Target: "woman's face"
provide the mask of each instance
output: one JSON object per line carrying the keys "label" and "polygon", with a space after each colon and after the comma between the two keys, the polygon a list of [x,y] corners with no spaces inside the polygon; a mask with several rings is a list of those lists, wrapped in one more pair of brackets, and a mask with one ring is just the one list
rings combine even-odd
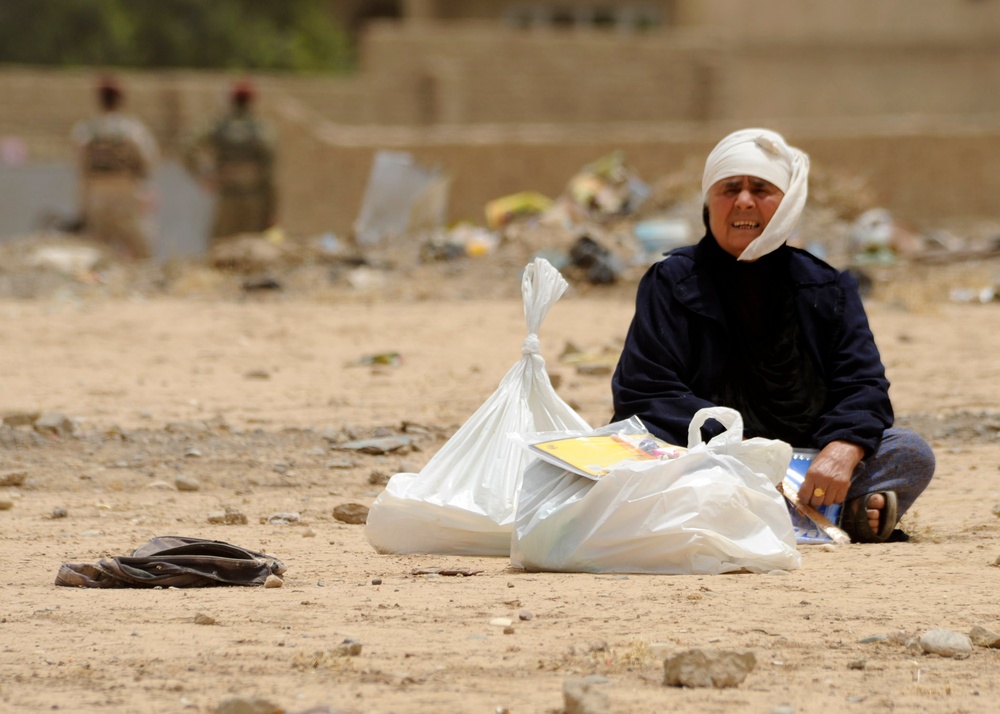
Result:
{"label": "woman's face", "polygon": [[706,199],[709,213],[709,226],[720,247],[734,257],[738,257],[749,244],[762,233],[774,214],[784,195],[781,190],[769,182],[753,176],[737,176],[722,179],[711,186]]}

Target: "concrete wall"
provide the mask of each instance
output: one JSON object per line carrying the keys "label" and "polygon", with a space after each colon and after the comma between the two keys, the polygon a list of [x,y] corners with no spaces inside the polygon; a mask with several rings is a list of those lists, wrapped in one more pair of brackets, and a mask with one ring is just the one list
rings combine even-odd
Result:
{"label": "concrete wall", "polygon": [[[516,191],[535,190],[554,197],[564,190],[568,181],[582,166],[616,149],[625,150],[627,162],[649,183],[674,174],[688,175],[696,189],[706,154],[721,136],[743,125],[727,124],[697,125],[681,123],[655,126],[611,126],[455,127],[447,129],[358,129],[330,125],[310,134],[321,137],[302,151],[312,159],[312,171],[285,176],[286,199],[300,207],[294,221],[304,229],[348,232],[360,205],[372,157],[381,148],[411,152],[421,163],[442,167],[453,176],[450,217],[484,222],[483,207],[488,200]],[[868,120],[837,131],[822,126],[810,129],[810,123],[780,122],[772,125],[811,156],[816,172],[853,177],[873,188],[877,204],[887,207],[904,220],[931,226],[952,218],[1000,220],[1000,122],[976,129],[963,124],[917,124],[892,120]]]}
{"label": "concrete wall", "polygon": [[[282,221],[292,232],[351,232],[375,151],[384,148],[410,151],[424,163],[442,166],[452,174],[452,218],[482,219],[482,206],[496,196],[527,189],[558,195],[577,168],[619,147],[648,182],[704,159],[705,151],[728,130],[754,124],[776,127],[830,170],[853,172],[873,182],[885,206],[917,221],[953,215],[998,216],[1000,105],[1000,4],[991,0],[829,0],[777,0],[752,8],[735,0],[678,1],[670,8],[684,29],[631,35],[597,30],[515,30],[494,22],[464,21],[373,24],[363,36],[361,71],[352,77],[257,76],[261,111],[278,127]],[[26,140],[33,161],[72,161],[69,133],[73,123],[93,112],[95,72],[0,67],[0,136]],[[221,109],[232,76],[222,72],[123,73],[128,109],[143,118],[156,133],[167,157],[175,157],[182,141]],[[854,25],[840,16],[854,14]]]}

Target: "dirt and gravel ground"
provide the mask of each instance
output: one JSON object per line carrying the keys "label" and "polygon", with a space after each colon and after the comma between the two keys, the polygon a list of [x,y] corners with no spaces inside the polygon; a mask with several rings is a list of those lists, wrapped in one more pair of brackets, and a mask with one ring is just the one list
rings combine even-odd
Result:
{"label": "dirt and gravel ground", "polygon": [[[590,676],[612,712],[994,712],[1000,697],[1000,650],[977,646],[964,658],[918,653],[905,643],[930,629],[1000,631],[1000,362],[1000,302],[955,301],[954,289],[980,290],[1000,269],[995,260],[879,268],[868,304],[900,421],[929,437],[939,458],[936,480],[903,522],[910,543],[803,548],[803,569],[782,575],[662,576],[525,573],[502,558],[379,555],[365,541],[363,526],[337,520],[333,509],[344,504],[370,505],[390,474],[419,469],[490,394],[519,355],[525,331],[519,276],[525,254],[501,252],[475,260],[466,258],[386,271],[334,262],[302,261],[283,271],[220,271],[205,263],[128,270],[115,266],[71,275],[21,271],[0,279],[0,409],[6,417],[0,439],[0,559],[0,710],[7,712],[214,712],[228,697],[261,698],[289,712],[558,712],[566,682]],[[59,564],[127,554],[155,535],[211,537],[275,555],[288,567],[283,588],[92,590],[53,586]],[[631,314],[634,279],[607,287],[575,281],[540,330],[543,355],[561,395],[594,425],[611,415],[608,375],[592,365],[613,364]],[[662,659],[668,651],[697,648],[753,651],[757,665],[738,688],[664,687]],[[345,442],[387,434],[408,434],[412,446],[378,455],[343,449]],[[228,508],[246,515],[246,524],[210,523],[211,516]],[[562,358],[568,347],[588,355],[589,370]],[[436,568],[482,571],[467,577],[414,572]],[[299,514],[295,523],[268,522],[282,512]]]}

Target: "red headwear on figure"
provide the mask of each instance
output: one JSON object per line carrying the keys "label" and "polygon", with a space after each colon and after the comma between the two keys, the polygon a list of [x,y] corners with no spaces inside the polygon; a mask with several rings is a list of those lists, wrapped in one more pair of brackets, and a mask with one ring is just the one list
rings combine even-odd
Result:
{"label": "red headwear on figure", "polygon": [[254,98],[256,93],[255,88],[251,80],[247,79],[242,79],[235,82],[232,87],[231,96],[233,103],[239,106],[247,106]]}
{"label": "red headwear on figure", "polygon": [[98,80],[97,89],[100,103],[103,108],[108,109],[114,109],[119,105],[122,97],[122,91],[121,86],[117,79],[111,75],[104,75]]}

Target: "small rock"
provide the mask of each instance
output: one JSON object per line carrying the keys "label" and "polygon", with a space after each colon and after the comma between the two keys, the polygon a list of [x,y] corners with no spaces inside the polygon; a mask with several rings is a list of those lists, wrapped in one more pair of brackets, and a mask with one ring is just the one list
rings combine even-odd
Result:
{"label": "small rock", "polygon": [[995,516],[1000,517],[1000,504],[996,504],[992,509],[992,514]]}
{"label": "small rock", "polygon": [[608,694],[597,686],[600,682],[598,678],[588,678],[567,679],[563,684],[564,714],[607,714],[611,711]]}
{"label": "small rock", "polygon": [[503,634],[508,635],[514,634],[516,629],[512,626],[508,626],[503,629]]}
{"label": "small rock", "polygon": [[299,522],[300,518],[300,514],[296,512],[282,512],[278,513],[274,513],[267,517],[266,523],[272,525],[287,525]]}
{"label": "small rock", "polygon": [[512,619],[508,618],[501,617],[492,619],[489,624],[492,626],[507,627],[512,625]]}
{"label": "small rock", "polygon": [[854,660],[848,663],[848,669],[855,670],[864,670],[866,667],[866,660],[861,659],[859,660]]}
{"label": "small rock", "polygon": [[381,578],[374,578],[371,580],[371,584],[375,586],[381,585],[383,581],[382,580]]}
{"label": "small rock", "polygon": [[366,523],[368,515],[369,508],[361,504],[351,503],[346,504],[341,504],[335,507],[332,514],[335,519],[344,523],[362,525]]}
{"label": "small rock", "polygon": [[413,441],[411,437],[405,436],[386,436],[369,439],[351,441],[340,445],[332,445],[331,448],[339,450],[352,451],[374,455],[384,454],[410,447]]}
{"label": "small rock", "polygon": [[223,511],[219,511],[211,512],[208,516],[208,522],[214,524],[237,525],[244,525],[249,522],[247,516],[238,510],[228,507]]}
{"label": "small rock", "polygon": [[215,708],[214,714],[280,714],[285,710],[267,700],[259,698],[251,698],[235,697],[226,699]]}
{"label": "small rock", "polygon": [[391,475],[386,472],[378,470],[374,470],[369,474],[368,481],[369,485],[377,485],[384,486],[390,481]]}
{"label": "small rock", "polygon": [[9,510],[13,508],[14,504],[13,500],[9,497],[5,495],[0,495],[0,510]]}
{"label": "small rock", "polygon": [[10,412],[3,415],[3,424],[12,427],[27,426],[33,424],[40,416],[40,412]]}
{"label": "small rock", "polygon": [[216,620],[212,617],[201,613],[197,613],[194,617],[195,624],[204,625],[212,625],[216,624]]}
{"label": "small rock", "polygon": [[345,470],[354,468],[358,465],[353,460],[346,458],[339,458],[328,461],[326,464],[327,469]]}
{"label": "small rock", "polygon": [[795,714],[795,708],[790,705],[777,705],[772,708],[770,714]]}
{"label": "small rock", "polygon": [[521,610],[518,616],[521,621],[529,621],[533,619],[533,614],[529,611],[525,610]]}
{"label": "small rock", "polygon": [[0,474],[0,487],[18,487],[23,485],[27,474],[25,471],[13,471]]}
{"label": "small rock", "polygon": [[264,585],[265,588],[278,588],[283,587],[284,583],[283,579],[276,575],[272,574],[267,576]]}
{"label": "small rock", "polygon": [[356,640],[349,638],[345,638],[340,645],[336,648],[336,653],[341,656],[357,656],[361,654],[362,650],[362,643]]}
{"label": "small rock", "polygon": [[175,485],[178,491],[187,492],[194,492],[200,490],[200,483],[195,479],[191,477],[183,475],[180,475],[175,478]]}
{"label": "small rock", "polygon": [[576,365],[576,371],[578,375],[593,376],[610,376],[614,369],[613,365],[601,363],[584,363]]}
{"label": "small rock", "polygon": [[159,480],[148,483],[146,488],[157,490],[167,490],[174,491],[178,490],[175,485],[162,480]]}
{"label": "small rock", "polygon": [[863,638],[858,642],[861,644],[869,644],[887,642],[889,641],[889,637],[885,635],[874,635]]}
{"label": "small rock", "polygon": [[57,519],[66,518],[68,515],[68,510],[64,508],[54,508],[50,515],[50,519]]}
{"label": "small rock", "polygon": [[932,629],[922,634],[918,640],[921,650],[926,653],[935,654],[940,656],[961,659],[967,658],[971,654],[972,644],[970,637],[964,634],[944,629]]}
{"label": "small rock", "polygon": [[673,686],[726,688],[738,686],[756,666],[756,657],[752,651],[736,651],[691,649],[669,655],[664,661],[664,685]]}
{"label": "small rock", "polygon": [[189,458],[195,458],[203,456],[199,449],[193,447],[188,449],[184,453],[184,457]]}
{"label": "small rock", "polygon": [[306,528],[302,533],[302,537],[309,538],[316,537],[316,532],[310,528]]}
{"label": "small rock", "polygon": [[74,428],[73,422],[63,414],[59,412],[45,412],[34,421],[33,428],[38,433],[55,436],[64,436],[73,432]]}
{"label": "small rock", "polygon": [[973,644],[977,646],[989,648],[1000,648],[1000,635],[992,631],[977,625],[972,628],[969,633],[969,637]]}

